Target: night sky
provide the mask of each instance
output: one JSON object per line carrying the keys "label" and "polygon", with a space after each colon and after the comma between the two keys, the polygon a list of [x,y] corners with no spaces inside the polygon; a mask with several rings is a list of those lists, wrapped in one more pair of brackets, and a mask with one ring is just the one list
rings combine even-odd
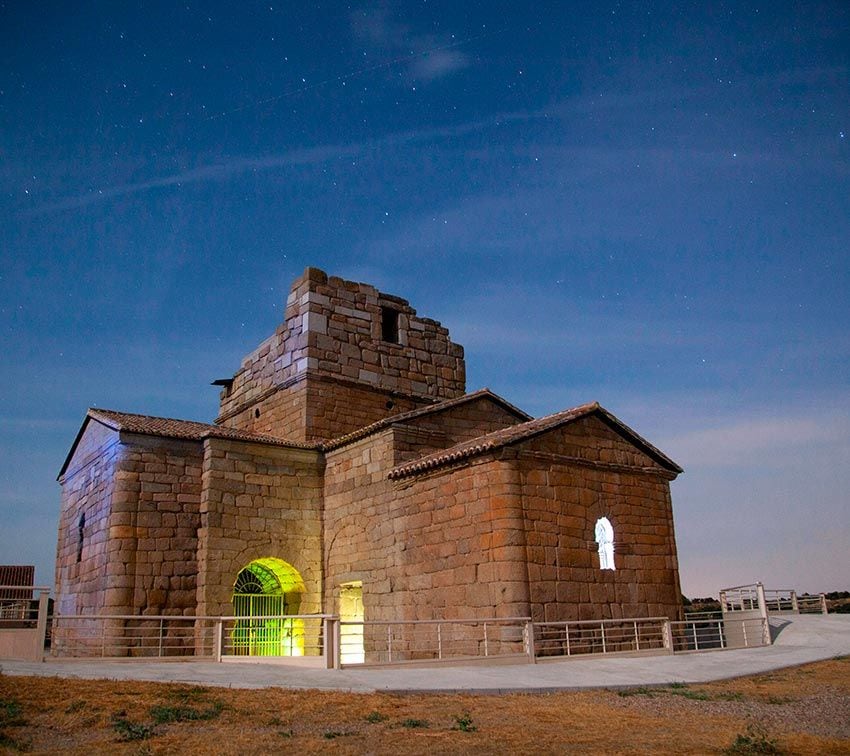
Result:
{"label": "night sky", "polygon": [[234,374],[242,357],[279,325],[289,284],[308,265],[406,297],[421,315],[440,320],[466,349],[469,391],[486,385],[535,416],[596,400],[686,468],[672,487],[684,594],[715,595],[720,587],[761,580],[771,587],[816,591],[850,589],[850,26],[849,3],[610,3],[512,2],[262,3],[0,2],[0,563],[36,563],[39,583],[52,583],[59,501],[56,476],[89,406],[206,421],[217,415],[217,390],[209,381]]}

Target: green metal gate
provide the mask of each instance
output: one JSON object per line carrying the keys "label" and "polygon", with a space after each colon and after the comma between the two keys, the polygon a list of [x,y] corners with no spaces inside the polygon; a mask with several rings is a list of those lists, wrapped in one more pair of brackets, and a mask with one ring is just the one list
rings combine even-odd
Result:
{"label": "green metal gate", "polygon": [[244,656],[302,656],[304,652],[304,620],[283,616],[299,613],[303,585],[300,576],[290,565],[280,560],[267,559],[254,561],[241,571],[237,577],[232,598],[234,615],[238,617],[231,633],[232,654]]}

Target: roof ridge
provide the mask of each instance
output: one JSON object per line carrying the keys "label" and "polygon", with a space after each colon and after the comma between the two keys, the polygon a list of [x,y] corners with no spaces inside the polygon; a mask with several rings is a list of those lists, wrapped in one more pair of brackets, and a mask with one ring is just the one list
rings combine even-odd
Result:
{"label": "roof ridge", "polygon": [[530,418],[528,414],[511,404],[487,387],[431,405],[388,416],[379,420],[343,435],[322,443],[321,448],[325,451],[333,450],[366,437],[395,423],[402,422],[422,416],[446,410],[467,402],[484,397],[489,397],[516,414]]}
{"label": "roof ridge", "polygon": [[391,479],[399,479],[448,464],[459,460],[468,458],[527,439],[558,427],[562,424],[576,420],[594,413],[599,413],[610,423],[614,425],[631,438],[633,443],[641,447],[663,465],[678,472],[682,472],[682,468],[600,405],[599,401],[594,401],[515,425],[506,427],[458,444],[397,466],[390,470],[387,476]]}

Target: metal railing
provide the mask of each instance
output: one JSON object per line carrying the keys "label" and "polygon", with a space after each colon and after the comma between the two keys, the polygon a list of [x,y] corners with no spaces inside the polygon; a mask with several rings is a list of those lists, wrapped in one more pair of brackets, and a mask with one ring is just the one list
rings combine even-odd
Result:
{"label": "metal railing", "polygon": [[41,660],[43,656],[48,628],[49,588],[41,586],[14,586],[0,585],[0,658],[14,659]]}
{"label": "metal railing", "polygon": [[162,615],[55,615],[53,619],[52,655],[64,657],[134,658],[191,657],[213,657],[215,648],[215,618],[188,616]]}
{"label": "metal railing", "polygon": [[799,596],[794,589],[765,589],[761,583],[747,585],[728,588],[720,591],[720,603],[724,613],[745,611],[746,612],[759,611],[764,617],[769,613],[791,613],[795,614],[806,613],[827,613],[827,606],[825,594]]}
{"label": "metal railing", "polygon": [[802,595],[796,595],[799,613],[818,613],[827,614],[828,611],[825,594],[821,593],[813,595],[806,594]]}
{"label": "metal railing", "polygon": [[63,657],[129,658],[142,659],[187,658],[232,661],[284,659],[328,667],[447,662],[481,659],[508,659],[534,661],[538,659],[624,653],[672,653],[758,646],[770,644],[766,618],[731,613],[723,617],[690,617],[680,622],[661,617],[552,622],[533,622],[527,617],[472,619],[389,621],[342,621],[331,615],[270,615],[261,617],[217,616],[59,615],[54,618],[53,655]]}
{"label": "metal railing", "polygon": [[726,648],[727,645],[723,627],[724,623],[722,619],[690,619],[683,621],[670,622],[673,652],[713,650]]}
{"label": "metal railing", "polygon": [[759,594],[763,589],[760,583],[730,587],[720,591],[720,603],[723,612],[746,611],[758,611],[761,603]]}
{"label": "metal railing", "polygon": [[0,602],[0,628],[20,628],[35,627],[38,619],[38,600],[30,599],[2,599]]}
{"label": "metal railing", "polygon": [[796,592],[792,589],[765,589],[765,607],[768,612],[792,612],[796,613],[798,610],[797,605]]}
{"label": "metal railing", "polygon": [[770,645],[767,622],[764,618],[741,618],[671,621],[670,626],[673,652],[720,650],[727,648],[740,648]]}
{"label": "metal railing", "polygon": [[507,618],[388,621],[339,621],[339,653],[342,666],[361,664],[394,664],[406,662],[428,662],[455,661],[463,659],[513,657],[530,656],[528,629],[531,619],[527,617]]}
{"label": "metal railing", "polygon": [[689,612],[685,609],[685,619],[689,621],[701,621],[722,619],[723,614],[720,610],[697,612]]}
{"label": "metal railing", "polygon": [[669,622],[666,617],[655,617],[557,622],[534,622],[534,652],[536,657],[548,657],[635,652],[658,651],[669,646],[665,625]]}
{"label": "metal railing", "polygon": [[327,615],[269,615],[244,617],[236,616],[215,618],[216,657],[233,657],[243,659],[247,657],[317,657],[325,654],[326,620],[331,618]]}
{"label": "metal railing", "polygon": [[251,658],[319,657],[326,654],[327,615],[218,616],[214,617],[162,615],[149,616],[129,615],[55,615],[53,626],[53,655],[65,657],[136,658],[189,657],[214,659],[237,658],[245,660]]}

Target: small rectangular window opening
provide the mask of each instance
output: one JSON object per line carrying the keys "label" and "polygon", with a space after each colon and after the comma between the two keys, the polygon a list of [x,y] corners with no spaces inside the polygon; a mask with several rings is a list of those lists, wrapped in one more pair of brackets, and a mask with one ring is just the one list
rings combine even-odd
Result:
{"label": "small rectangular window opening", "polygon": [[399,311],[393,309],[388,307],[382,307],[381,311],[382,341],[399,344]]}

